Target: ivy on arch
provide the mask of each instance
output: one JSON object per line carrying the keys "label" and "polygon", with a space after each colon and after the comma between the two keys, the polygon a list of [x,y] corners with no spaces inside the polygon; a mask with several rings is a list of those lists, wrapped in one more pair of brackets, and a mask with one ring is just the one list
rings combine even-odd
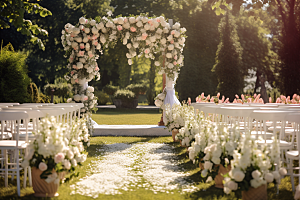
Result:
{"label": "ivy on arch", "polygon": [[[183,65],[183,48],[185,44],[186,33],[186,29],[181,27],[180,23],[176,23],[171,27],[163,16],[150,18],[145,15],[123,17],[122,16],[114,18],[109,17],[105,17],[93,19],[88,19],[81,17],[78,24],[74,25],[67,23],[62,31],[62,43],[67,57],[69,61],[68,68],[71,72],[65,78],[71,81],[75,89],[75,96],[68,101],[83,102],[85,107],[82,111],[89,114],[94,108],[97,101],[93,93],[95,89],[87,84],[87,83],[96,77],[100,79],[99,67],[96,61],[103,50],[120,39],[128,49],[126,56],[128,59],[128,65],[132,64],[132,58],[143,53],[146,58],[154,59],[159,58],[155,61],[159,74],[165,73],[168,77],[174,79],[175,74],[179,73],[180,69]],[[160,56],[155,56],[157,54]]]}

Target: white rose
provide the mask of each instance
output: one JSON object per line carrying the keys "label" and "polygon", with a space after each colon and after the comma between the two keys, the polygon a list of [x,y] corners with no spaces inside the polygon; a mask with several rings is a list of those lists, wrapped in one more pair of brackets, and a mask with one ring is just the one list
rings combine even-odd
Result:
{"label": "white rose", "polygon": [[47,170],[48,167],[46,163],[42,162],[39,164],[39,168],[42,172],[43,171]]}
{"label": "white rose", "polygon": [[98,24],[96,24],[97,29],[99,30],[103,28],[104,26],[105,25],[101,22]]}
{"label": "white rose", "polygon": [[73,158],[72,160],[71,158],[71,163],[73,166],[74,167],[78,166],[77,165],[77,161]]}
{"label": "white rose", "polygon": [[129,21],[131,24],[136,22],[136,19],[133,17],[131,17],[130,16]]}
{"label": "white rose", "polygon": [[131,43],[128,43],[127,46],[128,50],[129,49],[132,47]]}
{"label": "white rose", "polygon": [[160,44],[166,44],[166,39],[164,38],[162,38],[160,42],[162,43]]}
{"label": "white rose", "polygon": [[173,50],[174,49],[174,45],[172,44],[171,43],[168,47],[168,50]]}
{"label": "white rose", "polygon": [[238,188],[238,184],[237,183],[233,181],[229,181],[227,184],[228,188],[231,190],[237,190]]}
{"label": "white rose", "polygon": [[75,101],[80,101],[81,99],[81,95],[77,94],[75,95],[73,96],[75,97],[73,97]]}
{"label": "white rose", "polygon": [[84,58],[79,58],[79,62],[81,63],[85,63],[86,61],[86,59]]}
{"label": "white rose", "polygon": [[126,45],[127,43],[127,39],[123,39],[123,45]]}
{"label": "white rose", "polygon": [[128,64],[131,65],[132,65],[132,60],[130,59],[128,59]]}
{"label": "white rose", "polygon": [[71,164],[66,158],[63,162],[64,167],[68,170],[71,168]]}
{"label": "white rose", "polygon": [[119,17],[117,21],[119,24],[123,24],[124,22],[124,18],[123,17]]}
{"label": "white rose", "polygon": [[181,56],[177,61],[178,64],[181,64],[183,60]]}
{"label": "white rose", "polygon": [[97,50],[100,50],[101,48],[101,46],[99,42],[96,47]]}
{"label": "white rose", "polygon": [[154,100],[156,101],[154,102],[157,107],[161,107],[163,102],[162,101],[157,99],[158,100]]}
{"label": "white rose", "polygon": [[87,90],[90,92],[94,92],[94,87],[90,86],[88,86]]}
{"label": "white rose", "polygon": [[29,161],[25,159],[24,159],[22,163],[21,164],[22,167],[25,168],[29,166]]}
{"label": "white rose", "polygon": [[86,37],[84,37],[82,41],[85,43],[89,42],[88,41],[88,38]]}
{"label": "white rose", "polygon": [[251,174],[254,179],[259,179],[261,175],[261,174],[262,173],[257,170],[256,170],[251,173]]}
{"label": "white rose", "polygon": [[77,62],[77,68],[79,69],[83,68],[83,63],[81,62]]}
{"label": "white rose", "polygon": [[89,28],[85,28],[84,31],[87,35],[90,31],[90,29]]}
{"label": "white rose", "polygon": [[134,42],[133,45],[134,48],[138,48],[139,44],[140,43]]}
{"label": "white rose", "polygon": [[280,175],[278,171],[273,171],[272,173],[275,179],[279,179],[280,177]]}
{"label": "white rose", "polygon": [[221,161],[219,157],[212,157],[212,159],[211,159],[213,163],[218,164],[220,164]]}
{"label": "white rose", "polygon": [[224,187],[224,193],[229,194],[231,191],[228,187]]}
{"label": "white rose", "polygon": [[106,41],[106,39],[104,35],[101,35],[100,37],[100,41],[103,45]]}
{"label": "white rose", "polygon": [[205,161],[204,166],[205,169],[210,170],[212,169],[213,163],[212,163],[209,161]]}
{"label": "white rose", "polygon": [[175,66],[171,63],[170,63],[166,66],[171,69]]}
{"label": "white rose", "polygon": [[82,38],[80,37],[75,37],[77,38],[73,38],[79,43],[83,42],[82,41]]}
{"label": "white rose", "polygon": [[172,54],[171,53],[167,53],[166,56],[168,58],[172,58]]}
{"label": "white rose", "polygon": [[180,35],[180,32],[176,31],[174,35],[177,39]]}
{"label": "white rose", "polygon": [[86,20],[87,21],[84,17],[82,17],[79,19],[79,23],[82,24],[86,24]]}
{"label": "white rose", "polygon": [[126,29],[129,29],[130,28],[130,24],[128,23],[126,23],[122,26]]}
{"label": "white rose", "polygon": [[155,42],[156,41],[156,37],[155,36],[151,36],[150,39],[151,42]]}
{"label": "white rose", "polygon": [[154,65],[155,63],[155,66],[160,66],[160,62],[159,61],[155,61]]}
{"label": "white rose", "polygon": [[[73,159],[74,158],[74,154],[70,149],[67,153],[67,155],[69,159]],[[75,96],[76,96],[75,94],[74,98],[75,100]],[[78,96],[80,96],[79,94]]]}
{"label": "white rose", "polygon": [[273,182],[274,178],[273,174],[271,173],[266,173],[264,177],[266,181],[270,183],[271,182]]}
{"label": "white rose", "polygon": [[287,170],[284,168],[280,168],[279,170],[279,174],[282,176],[286,175],[287,174]]}
{"label": "white rose", "polygon": [[95,34],[99,33],[98,32],[97,28],[93,27],[92,29],[92,33]]}
{"label": "white rose", "polygon": [[245,174],[241,171],[236,171],[235,173],[234,171],[233,178],[238,182],[244,181],[243,180],[245,176]]}
{"label": "white rose", "polygon": [[254,188],[256,188],[262,185],[262,184],[259,180],[255,179],[251,179],[250,181],[250,185]]}
{"label": "white rose", "polygon": [[191,147],[190,146],[188,150],[189,152],[189,158],[190,160],[194,160],[196,155],[195,156],[195,152],[193,148]]}
{"label": "white rose", "polygon": [[208,173],[208,171],[209,170],[206,169],[202,170],[201,175],[202,177],[206,177]]}
{"label": "white rose", "polygon": [[144,24],[140,21],[139,21],[136,23],[137,27],[142,27],[143,25]]}
{"label": "white rose", "polygon": [[92,26],[96,25],[96,21],[95,20],[91,20],[90,23]]}

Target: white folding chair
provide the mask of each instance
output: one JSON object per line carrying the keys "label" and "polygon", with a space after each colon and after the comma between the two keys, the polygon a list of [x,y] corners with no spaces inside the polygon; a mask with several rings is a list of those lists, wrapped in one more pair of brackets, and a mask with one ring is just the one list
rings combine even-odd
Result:
{"label": "white folding chair", "polygon": [[[300,124],[300,113],[292,113],[288,115],[287,114],[286,119],[287,121],[294,122],[294,127],[296,134],[296,150],[290,150],[286,152],[286,156],[288,160],[289,158],[288,167],[288,175],[292,176],[291,177],[292,189],[295,193],[294,177],[299,177],[299,185],[300,183],[300,130],[299,132]],[[293,162],[294,160],[298,160],[299,164],[299,166],[297,167],[293,167]],[[298,173],[296,174],[295,175],[294,170],[298,170]]]}
{"label": "white folding chair", "polygon": [[[1,111],[0,114],[0,119],[2,125],[3,123],[4,125],[5,121],[10,121],[14,122],[12,123],[14,127],[14,133],[16,136],[15,140],[1,140],[0,143],[0,149],[4,156],[4,168],[0,169],[1,174],[5,173],[4,174],[5,183],[5,187],[9,186],[8,185],[8,176],[9,174],[13,175],[16,174],[17,178],[17,192],[20,197],[20,170],[23,170],[20,166],[20,151],[25,150],[27,146],[27,142],[25,141],[19,141],[19,129],[21,122],[21,120],[29,119],[30,117],[26,111],[18,112],[5,112]],[[8,150],[10,150],[14,152],[10,159],[8,158],[9,154],[8,155]],[[26,177],[24,180],[24,187],[26,187]],[[1,126],[1,132],[5,131],[4,130]],[[27,174],[26,170],[25,172],[25,173]]]}

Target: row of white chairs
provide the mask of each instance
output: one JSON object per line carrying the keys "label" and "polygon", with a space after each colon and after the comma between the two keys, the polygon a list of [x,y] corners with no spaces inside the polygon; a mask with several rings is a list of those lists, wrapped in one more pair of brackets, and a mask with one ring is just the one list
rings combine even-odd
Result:
{"label": "row of white chairs", "polygon": [[[221,122],[226,122],[229,126],[238,125],[241,132],[249,131],[257,137],[262,136],[264,140],[263,143],[272,143],[271,136],[278,136],[280,142],[281,158],[282,162],[288,164],[288,173],[291,177],[293,191],[295,191],[294,178],[296,176],[300,177],[300,173],[299,166],[298,168],[293,167],[293,160],[299,160],[299,165],[300,167],[300,134],[299,130],[300,118],[300,104],[227,104],[201,103],[192,103],[192,105],[195,109],[203,112],[206,117],[210,117],[212,121],[217,124]],[[295,175],[294,169],[299,170]],[[299,185],[300,183],[300,178],[299,179]]]}
{"label": "row of white chairs", "polygon": [[[34,134],[38,129],[40,119],[47,116],[55,116],[59,122],[71,124],[74,117],[80,117],[80,109],[84,106],[82,103],[70,104],[72,103],[64,104],[38,104],[33,103],[29,104],[9,103],[0,103],[0,111],[1,131],[0,142],[1,158],[0,156],[1,164],[0,173],[4,177],[5,187],[8,187],[8,175],[12,175],[12,180],[16,174],[17,180],[17,192],[20,197],[20,171],[23,170],[20,164],[22,157],[26,156],[28,152],[26,149],[28,141],[34,139]],[[28,174],[29,185],[32,186],[31,171],[30,167],[24,169],[24,177],[23,187],[26,187],[27,176]]]}

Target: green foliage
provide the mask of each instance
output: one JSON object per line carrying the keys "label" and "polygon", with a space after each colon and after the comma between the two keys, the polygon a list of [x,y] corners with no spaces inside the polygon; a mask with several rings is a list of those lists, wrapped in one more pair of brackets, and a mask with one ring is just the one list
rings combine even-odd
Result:
{"label": "green foliage", "polygon": [[218,82],[217,92],[219,92],[223,95],[230,98],[230,100],[234,99],[235,94],[240,94],[244,86],[244,71],[242,68],[242,48],[240,45],[239,40],[236,29],[235,20],[231,13],[228,11],[221,21],[219,26],[220,36],[221,40],[216,53],[216,62],[212,70],[216,75]]}
{"label": "green foliage", "polygon": [[111,103],[110,96],[102,90],[103,91],[96,90],[94,93],[94,94],[98,99],[98,101],[97,101],[99,105],[106,105],[107,103]]}
{"label": "green foliage", "polygon": [[141,95],[139,94],[144,94],[147,90],[147,86],[144,84],[131,84],[129,85],[124,89],[132,91],[135,95],[136,96]]}
{"label": "green foliage", "polygon": [[53,89],[53,95],[58,96],[60,99],[62,96],[63,102],[65,98],[72,96],[72,88],[71,84],[68,84],[63,78],[59,78],[54,81],[54,84],[49,84],[49,83],[44,87],[45,93],[46,94],[50,96],[51,96]]}
{"label": "green foliage", "polygon": [[23,34],[23,35],[27,35],[30,39],[31,43],[38,44],[40,48],[41,49],[45,50],[44,44],[43,43],[41,39],[36,36],[39,35],[48,35],[47,31],[34,24],[29,20],[24,19],[24,16],[26,13],[31,14],[39,14],[42,18],[53,14],[48,10],[37,3],[31,3],[25,0],[16,1],[6,0],[2,0],[0,4],[1,10],[0,27],[1,29],[6,28],[4,29],[10,28],[10,24],[11,24],[18,29],[17,30]]}
{"label": "green foliage", "polygon": [[37,102],[42,103],[50,103],[50,99],[49,96],[46,95],[42,93],[39,93],[39,101]]}
{"label": "green foliage", "polygon": [[10,44],[1,49],[0,56],[0,78],[1,76],[0,83],[0,102],[20,102],[18,103],[28,102],[29,98],[27,90],[28,85],[30,84],[30,80],[27,74],[27,69],[25,61],[27,57],[26,53],[18,52],[14,52],[13,48]]}
{"label": "green foliage", "polygon": [[120,89],[116,91],[114,95],[114,98],[117,99],[126,100],[124,101],[129,100],[129,101],[135,99],[135,95],[132,91],[124,89]]}
{"label": "green foliage", "polygon": [[30,102],[33,103],[38,103],[40,99],[39,96],[39,92],[37,87],[35,83],[31,82],[30,83],[27,88],[28,93]]}
{"label": "green foliage", "polygon": [[114,95],[115,93],[119,88],[118,86],[114,86],[110,84],[108,85],[107,85],[103,88],[104,92],[110,95]]}

